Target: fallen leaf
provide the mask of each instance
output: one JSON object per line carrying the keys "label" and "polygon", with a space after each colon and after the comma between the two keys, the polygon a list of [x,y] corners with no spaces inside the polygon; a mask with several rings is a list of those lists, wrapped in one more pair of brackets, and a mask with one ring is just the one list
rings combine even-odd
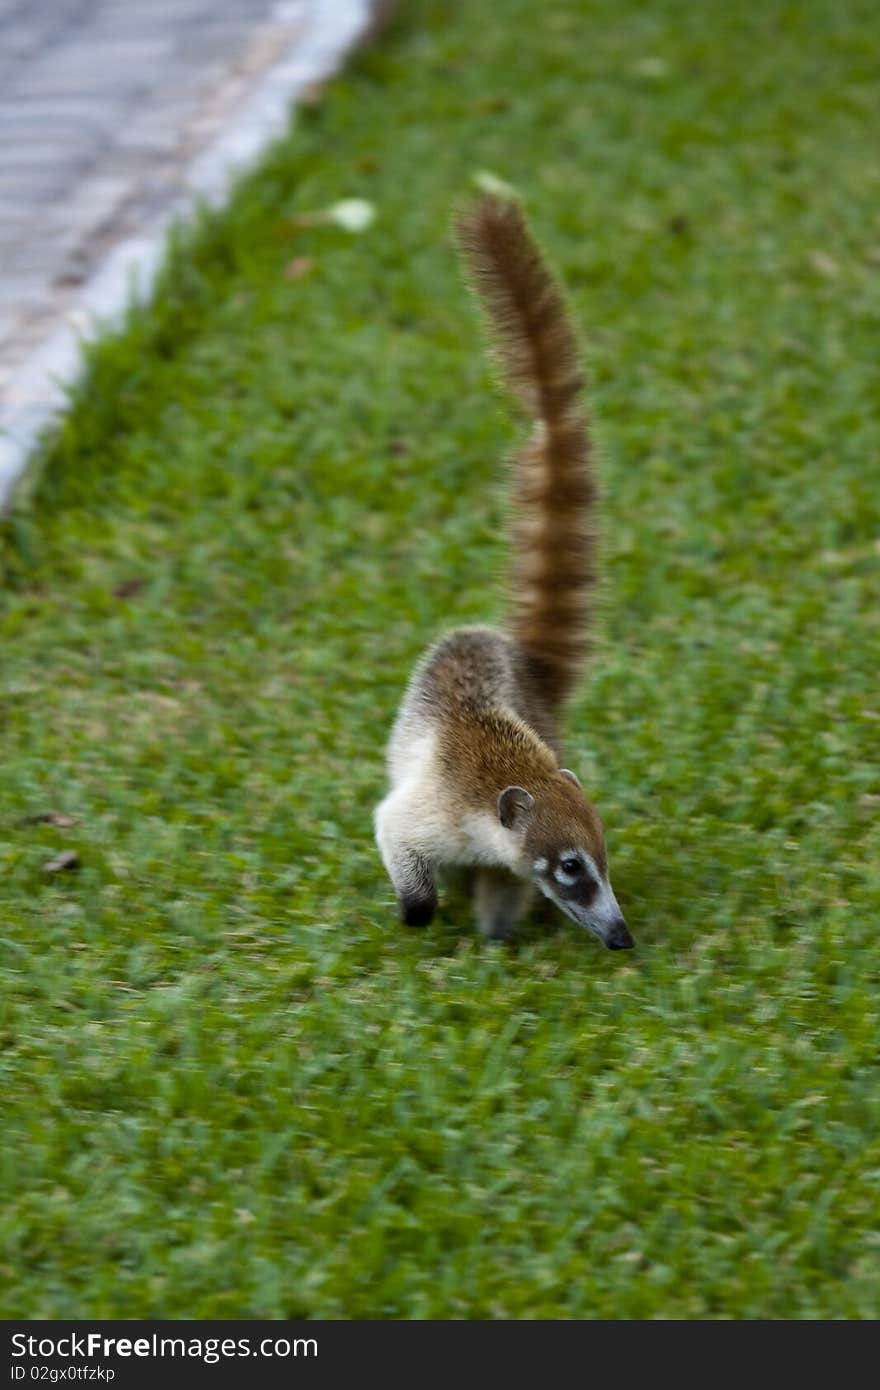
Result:
{"label": "fallen leaf", "polygon": [[473,182],[483,192],[505,199],[516,199],[518,195],[516,189],[509,183],[499,176],[488,170],[479,170],[473,176]]}
{"label": "fallen leaf", "polygon": [[810,252],[809,259],[811,267],[818,273],[828,278],[835,278],[839,273],[839,267],[837,262],[828,254],[820,250]]}
{"label": "fallen leaf", "polygon": [[352,233],[360,233],[370,226],[376,215],[374,206],[365,199],[351,198],[339,201],[326,211],[326,219]]}
{"label": "fallen leaf", "polygon": [[119,599],[124,599],[135,596],[146,586],[146,580],[142,578],[133,578],[120,582],[113,590],[113,596]]}
{"label": "fallen leaf", "polygon": [[374,221],[376,214],[375,207],[365,199],[350,198],[341,200],[329,207],[317,210],[299,212],[289,219],[289,224],[298,229],[331,224],[337,225],[352,233],[361,233]]}
{"label": "fallen leaf", "polygon": [[62,813],[50,811],[25,817],[19,821],[19,825],[48,824],[62,828],[66,828],[78,824],[79,818]]}
{"label": "fallen leaf", "polygon": [[669,65],[662,57],[650,56],[637,61],[632,67],[632,72],[636,75],[653,79],[665,77],[669,71]]}
{"label": "fallen leaf", "polygon": [[285,268],[284,274],[286,279],[297,279],[302,278],[309,274],[313,268],[314,263],[311,257],[301,256],[291,260]]}
{"label": "fallen leaf", "polygon": [[80,859],[78,853],[72,850],[66,850],[61,853],[54,859],[49,861],[43,865],[44,871],[48,873],[55,873],[78,868],[80,864]]}

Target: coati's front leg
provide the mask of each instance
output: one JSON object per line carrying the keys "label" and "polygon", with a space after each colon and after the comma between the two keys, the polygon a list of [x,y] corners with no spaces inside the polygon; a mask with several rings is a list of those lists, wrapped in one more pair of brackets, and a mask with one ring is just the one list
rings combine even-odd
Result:
{"label": "coati's front leg", "polygon": [[518,878],[506,869],[484,868],[477,873],[475,887],[475,905],[477,920],[481,933],[490,940],[511,941],[515,939],[517,925],[528,909],[532,894],[531,885]]}
{"label": "coati's front leg", "polygon": [[427,858],[416,850],[407,839],[407,818],[391,796],[382,803],[376,812],[376,828],[378,845],[397,898],[401,920],[407,925],[417,927],[428,925],[432,919],[437,905],[437,893],[433,870]]}

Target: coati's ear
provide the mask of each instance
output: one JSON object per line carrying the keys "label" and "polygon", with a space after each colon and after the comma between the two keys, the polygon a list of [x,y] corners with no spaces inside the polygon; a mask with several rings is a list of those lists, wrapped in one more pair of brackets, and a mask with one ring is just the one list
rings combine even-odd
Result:
{"label": "coati's ear", "polygon": [[560,775],[570,781],[581,790],[581,785],[580,781],[574,772],[566,768],[562,768],[560,771]]}
{"label": "coati's ear", "polygon": [[534,797],[521,786],[514,785],[506,787],[500,794],[498,800],[498,812],[501,823],[506,828],[515,829],[524,822],[534,803]]}

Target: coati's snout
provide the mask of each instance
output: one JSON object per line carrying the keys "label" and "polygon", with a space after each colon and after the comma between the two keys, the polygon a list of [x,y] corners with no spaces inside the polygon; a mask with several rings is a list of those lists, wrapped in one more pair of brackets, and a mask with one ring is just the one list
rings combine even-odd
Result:
{"label": "coati's snout", "polygon": [[550,857],[541,856],[533,862],[534,879],[540,890],[577,924],[591,931],[611,950],[633,948],[634,942],[622,915],[607,873],[601,870],[595,858],[580,846],[570,844]]}
{"label": "coati's snout", "polygon": [[518,829],[522,837],[523,868],[540,890],[577,924],[594,933],[610,950],[631,949],[634,943],[610,883],[603,825],[598,813],[585,796],[576,776],[565,768],[534,795],[522,787],[507,787],[499,797],[499,817],[507,829]]}
{"label": "coati's snout", "polygon": [[612,950],[627,949],[634,947],[634,941],[627,927],[625,920],[621,917],[610,930],[605,940],[605,944]]}

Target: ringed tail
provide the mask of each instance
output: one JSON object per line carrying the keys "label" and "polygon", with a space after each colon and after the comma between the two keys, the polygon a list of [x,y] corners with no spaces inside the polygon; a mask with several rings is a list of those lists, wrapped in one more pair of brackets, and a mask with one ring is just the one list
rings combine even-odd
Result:
{"label": "ringed tail", "polygon": [[507,627],[523,651],[536,682],[554,709],[561,705],[576,682],[586,655],[590,595],[595,582],[595,540],[591,523],[598,490],[592,468],[591,447],[581,397],[584,382],[577,342],[565,301],[529,231],[524,215],[517,202],[487,192],[466,209],[456,222],[457,240],[472,284],[487,315],[503,381],[535,422],[534,433],[518,457],[514,489],[512,608]]}

